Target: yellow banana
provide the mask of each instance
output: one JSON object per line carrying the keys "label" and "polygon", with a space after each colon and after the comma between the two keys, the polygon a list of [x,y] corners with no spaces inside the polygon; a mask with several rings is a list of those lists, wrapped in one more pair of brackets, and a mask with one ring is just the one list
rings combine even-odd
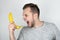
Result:
{"label": "yellow banana", "polygon": [[23,27],[21,26],[19,26],[14,23],[14,20],[12,14],[12,12],[10,12],[8,16],[9,22],[12,23],[13,23],[16,25],[16,29],[19,29]]}
{"label": "yellow banana", "polygon": [[11,23],[13,23],[14,22],[12,14],[12,12],[10,12],[8,16],[10,24]]}

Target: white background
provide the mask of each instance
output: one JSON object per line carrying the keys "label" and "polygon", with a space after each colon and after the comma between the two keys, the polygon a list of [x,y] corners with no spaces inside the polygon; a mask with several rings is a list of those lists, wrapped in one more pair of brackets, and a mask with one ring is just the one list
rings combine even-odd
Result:
{"label": "white background", "polygon": [[[52,22],[52,23],[56,24],[57,27],[60,31],[60,0],[0,0],[0,40],[9,40],[9,36],[8,23],[9,25],[8,16],[9,12],[12,12],[14,17],[14,19],[16,23],[16,24],[21,25],[25,25],[27,24],[23,21],[22,12],[23,11],[22,8],[24,5],[24,4],[32,2],[30,3],[34,3],[37,4],[40,9],[41,13],[40,11],[40,19],[48,22]],[[17,30],[16,29],[15,33],[16,39],[18,37],[19,31],[21,29]]]}

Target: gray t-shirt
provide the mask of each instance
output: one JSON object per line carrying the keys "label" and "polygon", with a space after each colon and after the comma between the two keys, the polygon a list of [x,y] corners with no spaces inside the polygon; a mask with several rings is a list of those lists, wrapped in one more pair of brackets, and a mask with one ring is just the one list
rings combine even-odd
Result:
{"label": "gray t-shirt", "polygon": [[60,32],[59,31],[55,25],[56,24],[45,22],[44,23],[42,26],[35,28],[23,27],[22,30],[21,30],[17,40],[60,40]]}

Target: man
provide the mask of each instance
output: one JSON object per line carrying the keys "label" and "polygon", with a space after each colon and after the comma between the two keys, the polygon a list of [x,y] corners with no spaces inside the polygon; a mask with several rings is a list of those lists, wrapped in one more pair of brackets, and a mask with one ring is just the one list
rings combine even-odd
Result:
{"label": "man", "polygon": [[[60,40],[59,37],[60,39],[59,31],[55,25],[54,24],[42,21],[39,20],[39,17],[40,11],[37,5],[32,3],[31,3],[24,5],[23,10],[23,15],[24,21],[29,25],[27,27],[23,27],[19,35],[17,40]],[[8,27],[9,29],[10,40],[16,40],[14,34],[15,27],[14,23],[10,23]]]}

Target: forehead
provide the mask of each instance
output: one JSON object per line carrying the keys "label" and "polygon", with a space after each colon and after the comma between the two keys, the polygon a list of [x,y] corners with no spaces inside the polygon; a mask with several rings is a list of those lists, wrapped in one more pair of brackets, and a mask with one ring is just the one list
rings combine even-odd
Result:
{"label": "forehead", "polygon": [[23,10],[23,14],[27,14],[32,13],[31,10],[31,8],[29,7]]}

